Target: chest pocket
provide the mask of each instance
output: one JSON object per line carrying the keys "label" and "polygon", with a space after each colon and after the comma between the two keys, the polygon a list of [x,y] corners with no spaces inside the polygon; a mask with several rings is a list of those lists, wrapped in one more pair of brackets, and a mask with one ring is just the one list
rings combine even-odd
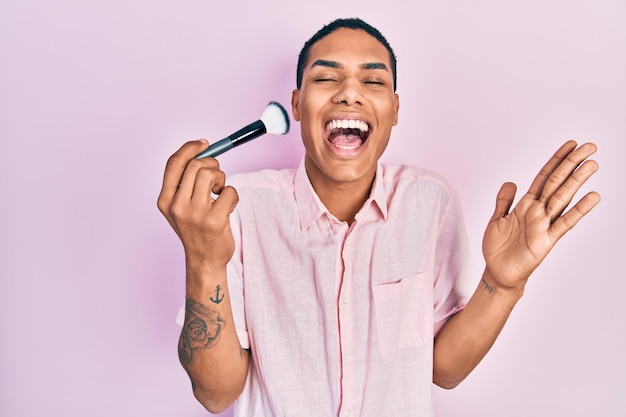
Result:
{"label": "chest pocket", "polygon": [[424,344],[429,338],[432,319],[432,303],[429,296],[430,292],[425,274],[417,273],[394,282],[372,286],[379,347],[381,355],[386,358],[391,357],[398,349],[417,347]]}

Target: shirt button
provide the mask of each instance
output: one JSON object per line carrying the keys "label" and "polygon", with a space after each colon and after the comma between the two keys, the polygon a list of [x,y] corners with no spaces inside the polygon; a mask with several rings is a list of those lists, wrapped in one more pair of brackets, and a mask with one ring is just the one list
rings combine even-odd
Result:
{"label": "shirt button", "polygon": [[347,304],[347,298],[345,297],[343,297],[342,302],[344,305]]}
{"label": "shirt button", "polygon": [[346,413],[346,417],[350,417],[351,415],[351,411],[347,411]]}

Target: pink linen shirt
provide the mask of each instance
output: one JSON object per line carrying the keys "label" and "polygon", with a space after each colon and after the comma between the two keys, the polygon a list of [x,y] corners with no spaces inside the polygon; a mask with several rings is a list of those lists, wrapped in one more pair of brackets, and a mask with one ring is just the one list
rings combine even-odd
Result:
{"label": "pink linen shirt", "polygon": [[231,219],[237,249],[228,267],[228,284],[238,336],[243,347],[251,349],[251,362],[245,387],[234,408],[234,417],[280,416],[403,417],[432,415],[433,336],[449,317],[463,308],[475,284],[469,276],[469,253],[464,225],[456,196],[446,181],[432,172],[413,167],[379,165],[371,194],[351,225],[337,220],[322,204],[312,188],[302,162],[297,170],[269,170],[231,176],[229,182],[239,193],[240,201]]}

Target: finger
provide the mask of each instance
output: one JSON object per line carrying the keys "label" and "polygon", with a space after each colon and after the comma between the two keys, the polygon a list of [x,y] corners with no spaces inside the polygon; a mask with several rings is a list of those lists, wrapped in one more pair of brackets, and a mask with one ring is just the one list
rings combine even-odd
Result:
{"label": "finger", "polygon": [[168,159],[165,170],[162,187],[158,200],[158,205],[161,211],[164,211],[176,194],[184,172],[189,162],[195,155],[208,147],[208,142],[204,139],[192,141],[186,143],[180,148]]}
{"label": "finger", "polygon": [[531,185],[528,191],[528,195],[535,199],[539,199],[541,194],[548,179],[565,158],[576,148],[577,144],[575,141],[571,140],[563,144],[548,161],[542,168],[531,184]]}
{"label": "finger", "polygon": [[215,201],[212,206],[213,213],[217,216],[228,216],[232,213],[236,206],[239,200],[238,194],[236,190],[231,186],[224,186],[221,191],[218,197]]}
{"label": "finger", "polygon": [[554,221],[550,228],[550,234],[554,237],[555,241],[559,239],[575,226],[578,222],[596,206],[601,200],[600,195],[596,192],[591,192],[587,194],[567,212]]}
{"label": "finger", "polygon": [[224,186],[226,177],[223,171],[219,170],[219,165],[210,168],[208,167],[201,167],[197,172],[195,182],[193,187],[192,202],[199,204],[204,204],[214,202],[211,193],[218,193]]}
{"label": "finger", "polygon": [[571,202],[575,195],[586,182],[598,169],[597,161],[589,160],[586,161],[568,177],[564,183],[557,189],[548,201],[546,208],[546,212],[549,216],[552,222],[561,215],[561,214]]}
{"label": "finger", "polygon": [[580,165],[597,150],[596,144],[586,143],[569,153],[548,178],[541,193],[539,200],[542,201],[549,201],[556,192],[569,180]]}
{"label": "finger", "polygon": [[490,222],[501,218],[508,214],[514,200],[517,188],[516,184],[509,182],[502,185],[497,195],[496,200],[495,209]]}
{"label": "finger", "polygon": [[[215,158],[203,158],[201,159],[192,159],[188,162],[179,184],[176,197],[182,200],[191,200],[197,191],[199,194],[200,201],[206,201],[206,196],[213,186],[212,182],[214,181],[213,177],[218,176],[220,172],[219,163]],[[198,186],[199,175],[202,171],[204,182],[203,186]]]}

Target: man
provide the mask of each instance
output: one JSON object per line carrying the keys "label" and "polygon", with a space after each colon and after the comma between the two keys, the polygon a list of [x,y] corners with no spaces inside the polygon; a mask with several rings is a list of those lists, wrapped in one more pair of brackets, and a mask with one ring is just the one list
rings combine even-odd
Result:
{"label": "man", "polygon": [[205,140],[188,142],[168,160],[158,205],[184,245],[186,265],[186,308],[179,348],[181,362],[191,378],[195,397],[211,412],[221,412],[238,398],[235,416],[432,416],[431,383],[451,389],[465,378],[489,350],[523,291],[528,278],[556,242],[600,201],[598,193],[590,192],[565,212],[575,193],[599,167],[587,158],[596,151],[594,144],[565,143],[543,167],[518,205],[510,211],[517,187],[504,183],[497,196],[495,210],[484,235],[483,250],[486,263],[482,277],[468,277],[466,237],[457,201],[448,184],[436,174],[418,168],[386,166],[378,163],[398,119],[399,98],[396,93],[395,55],[379,31],[358,19],[339,19],[324,27],[306,43],[299,57],[297,87],[292,96],[292,116],[300,122],[305,154],[299,169],[236,175],[228,181],[215,159],[192,159],[209,145]]}

